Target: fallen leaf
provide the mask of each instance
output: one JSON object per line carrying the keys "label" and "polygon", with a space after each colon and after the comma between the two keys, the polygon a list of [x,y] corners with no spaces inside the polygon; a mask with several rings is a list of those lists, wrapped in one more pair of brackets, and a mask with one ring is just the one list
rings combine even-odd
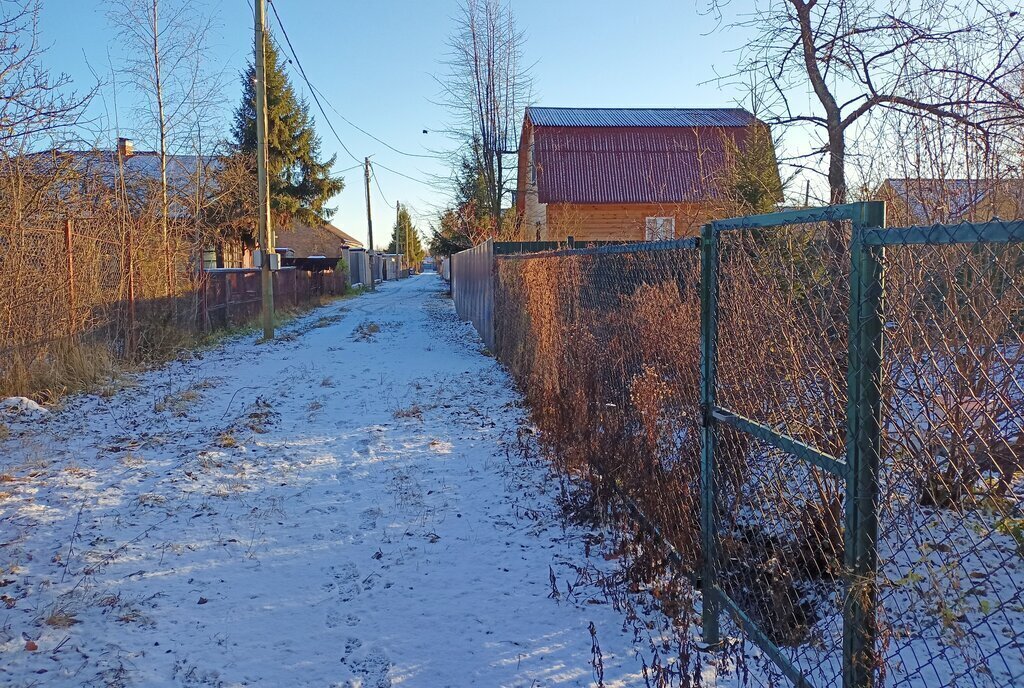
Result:
{"label": "fallen leaf", "polygon": [[25,650],[30,652],[34,652],[38,650],[38,645],[34,641],[30,640],[25,643]]}
{"label": "fallen leaf", "polygon": [[197,604],[202,605],[208,603],[208,599],[204,597],[200,597]]}

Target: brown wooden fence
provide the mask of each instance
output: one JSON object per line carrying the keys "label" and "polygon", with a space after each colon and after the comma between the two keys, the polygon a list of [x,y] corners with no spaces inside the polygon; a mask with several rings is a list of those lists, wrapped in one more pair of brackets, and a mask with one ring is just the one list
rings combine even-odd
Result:
{"label": "brown wooden fence", "polygon": [[[259,269],[220,269],[203,273],[202,296],[199,304],[198,323],[206,330],[243,324],[257,317],[261,309],[262,293],[260,273]],[[347,275],[343,272],[312,272],[291,268],[285,268],[274,273],[274,284],[275,306],[277,310],[300,308],[318,303],[321,297],[343,295],[347,288]]]}

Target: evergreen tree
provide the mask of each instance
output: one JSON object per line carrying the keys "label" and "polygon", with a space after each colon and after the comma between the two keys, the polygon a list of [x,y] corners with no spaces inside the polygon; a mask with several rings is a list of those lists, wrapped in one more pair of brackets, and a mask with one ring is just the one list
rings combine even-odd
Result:
{"label": "evergreen tree", "polygon": [[391,240],[387,248],[387,253],[403,253],[406,257],[406,262],[410,265],[417,265],[422,262],[426,254],[421,242],[418,232],[405,206],[400,206],[397,219],[393,229]]}
{"label": "evergreen tree", "polygon": [[784,199],[783,185],[780,178],[775,146],[769,128],[759,122],[749,128],[747,140],[741,148],[730,140],[727,145],[733,161],[729,183],[728,194],[737,206],[732,212],[741,215],[760,214],[773,212]]}
{"label": "evergreen tree", "polygon": [[[268,169],[272,210],[281,222],[293,218],[311,225],[319,225],[329,220],[335,210],[326,206],[329,199],[344,188],[343,178],[330,176],[336,155],[325,161],[320,160],[321,142],[314,129],[307,102],[298,98],[282,65],[273,42],[268,40],[265,53],[267,121]],[[255,64],[251,63],[242,75],[243,97],[234,117],[233,133],[236,150],[254,162],[257,145],[255,110]]]}

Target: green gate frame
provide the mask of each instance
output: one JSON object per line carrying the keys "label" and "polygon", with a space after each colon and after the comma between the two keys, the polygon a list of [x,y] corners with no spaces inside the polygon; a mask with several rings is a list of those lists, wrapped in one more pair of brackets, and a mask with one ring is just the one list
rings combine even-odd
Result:
{"label": "green gate frame", "polygon": [[[882,246],[865,243],[865,233],[885,227],[885,205],[880,202],[866,202],[715,221],[702,228],[701,351],[701,400],[702,416],[701,497],[703,625],[705,643],[720,644],[720,616],[724,610],[798,688],[811,688],[811,683],[783,652],[718,584],[718,525],[716,515],[715,457],[718,425],[723,424],[750,435],[842,479],[846,486],[844,543],[845,589],[843,612],[843,687],[852,688],[871,685],[875,639],[874,611],[876,604],[877,468],[880,451],[881,406],[880,393],[882,326]],[[826,453],[716,404],[720,234],[725,231],[759,229],[838,220],[852,222],[849,324],[847,430],[845,460]]]}

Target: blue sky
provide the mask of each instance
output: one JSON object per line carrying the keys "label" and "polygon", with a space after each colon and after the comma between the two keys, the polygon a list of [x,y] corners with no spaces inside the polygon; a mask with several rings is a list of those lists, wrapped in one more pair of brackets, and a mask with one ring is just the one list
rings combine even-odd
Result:
{"label": "blue sky", "polygon": [[[535,104],[554,106],[684,107],[733,106],[742,95],[738,90],[701,83],[730,70],[742,35],[730,30],[716,30],[716,20],[701,13],[705,4],[700,0],[512,0],[518,21],[526,36],[526,60],[534,64]],[[457,7],[455,0],[276,0],[277,8],[310,80],[347,119],[400,150],[418,154],[447,149],[453,144],[443,134],[449,114],[436,103],[440,90],[435,78],[442,73],[447,41]],[[92,71],[109,74],[108,53],[115,66],[123,54],[107,21],[103,0],[45,0],[41,28],[48,69],[67,72],[81,89],[96,84]],[[241,96],[238,75],[250,55],[253,31],[250,0],[206,0],[217,21],[209,58],[227,73],[227,118]],[[447,200],[446,189],[413,181],[377,167],[380,189],[372,187],[376,241],[390,234],[396,200],[409,205],[422,230]],[[359,160],[367,154],[388,167],[423,181],[447,172],[442,161],[401,156],[355,129],[326,109],[343,141]],[[361,170],[345,171],[346,188],[332,203],[338,210],[332,222],[359,239],[366,237],[365,203]],[[113,94],[108,85],[94,104],[92,134],[99,142],[113,140]],[[313,107],[325,153],[338,153],[336,170],[356,166]],[[129,124],[132,94],[123,83],[118,89],[118,113],[122,127]],[[739,12],[752,0],[736,0],[728,7]],[[305,88],[293,67],[293,82],[302,94]]]}

